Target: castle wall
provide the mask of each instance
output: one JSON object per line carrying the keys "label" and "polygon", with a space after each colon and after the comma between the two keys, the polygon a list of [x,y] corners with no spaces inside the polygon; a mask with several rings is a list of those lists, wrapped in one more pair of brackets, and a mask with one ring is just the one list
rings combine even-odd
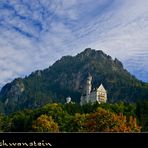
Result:
{"label": "castle wall", "polygon": [[98,88],[97,93],[97,97],[99,102],[103,102],[106,103],[107,99],[107,94],[105,90],[103,92],[101,89],[101,92]]}
{"label": "castle wall", "polygon": [[93,92],[92,91],[88,97],[89,97],[89,102],[92,102],[93,103],[97,101],[96,99],[97,95],[96,91]]}

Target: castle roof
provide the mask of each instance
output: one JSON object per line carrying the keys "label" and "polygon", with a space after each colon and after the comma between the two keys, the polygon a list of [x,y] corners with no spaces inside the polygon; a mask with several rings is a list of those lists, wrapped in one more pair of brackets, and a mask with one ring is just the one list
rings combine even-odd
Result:
{"label": "castle roof", "polygon": [[106,91],[102,83],[101,84],[97,90],[99,91],[103,91],[106,92]]}

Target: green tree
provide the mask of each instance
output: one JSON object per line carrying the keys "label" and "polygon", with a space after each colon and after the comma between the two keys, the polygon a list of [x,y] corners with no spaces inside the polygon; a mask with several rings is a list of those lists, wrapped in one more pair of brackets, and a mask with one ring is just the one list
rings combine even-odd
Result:
{"label": "green tree", "polygon": [[136,114],[139,122],[142,127],[142,131],[145,132],[147,132],[148,130],[148,101],[144,100],[146,101],[138,101],[136,105]]}
{"label": "green tree", "polygon": [[84,130],[84,124],[86,119],[86,115],[88,114],[84,114],[76,113],[75,116],[74,115],[72,119],[69,123],[70,126],[69,131],[70,132],[83,132]]}
{"label": "green tree", "polygon": [[81,113],[82,111],[81,106],[77,103],[67,103],[69,104],[65,104],[64,107],[68,114],[73,115],[75,115],[75,113]]}
{"label": "green tree", "polygon": [[4,131],[3,130],[4,120],[4,115],[0,113],[0,132]]}
{"label": "green tree", "polygon": [[32,115],[33,111],[31,110],[27,110],[29,109],[22,111],[20,111],[15,113],[10,115],[10,116],[5,117],[5,119],[4,124],[5,122],[4,131],[7,132],[26,132],[31,131],[32,119]]}

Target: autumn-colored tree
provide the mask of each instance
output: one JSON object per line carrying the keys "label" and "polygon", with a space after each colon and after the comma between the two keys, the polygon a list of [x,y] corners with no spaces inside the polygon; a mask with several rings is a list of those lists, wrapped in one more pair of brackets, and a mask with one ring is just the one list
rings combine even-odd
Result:
{"label": "autumn-colored tree", "polygon": [[33,131],[38,132],[59,132],[59,128],[57,123],[55,123],[51,116],[43,115],[42,115],[35,120],[37,121],[34,121],[32,127]]}
{"label": "autumn-colored tree", "polygon": [[84,123],[83,123],[84,128],[83,130],[87,132],[140,132],[141,128],[141,127],[137,125],[136,118],[131,116],[129,119],[128,121],[126,117],[126,116],[120,113],[119,115],[116,114],[104,109],[100,108],[94,113],[88,114]]}
{"label": "autumn-colored tree", "polygon": [[112,123],[113,121],[115,123],[113,127],[107,130],[110,132],[130,132],[130,128],[128,127],[127,126],[127,121],[126,116],[125,116],[121,113],[118,115],[114,114],[112,119]]}
{"label": "autumn-colored tree", "polygon": [[140,132],[142,127],[137,124],[137,121],[135,117],[131,116],[130,117],[128,125],[131,129],[131,132]]}
{"label": "autumn-colored tree", "polygon": [[86,116],[86,119],[84,123],[83,124],[84,129],[82,129],[86,132],[104,132],[113,127],[111,126],[114,126],[114,123],[112,121],[113,117],[113,113],[104,109],[100,108],[94,113],[91,113]]}
{"label": "autumn-colored tree", "polygon": [[108,131],[113,132],[139,132],[141,131],[141,127],[137,124],[136,118],[132,116],[130,116],[129,120],[122,114],[117,115],[115,114],[114,113],[113,120],[112,122],[116,123],[115,126],[108,130]]}

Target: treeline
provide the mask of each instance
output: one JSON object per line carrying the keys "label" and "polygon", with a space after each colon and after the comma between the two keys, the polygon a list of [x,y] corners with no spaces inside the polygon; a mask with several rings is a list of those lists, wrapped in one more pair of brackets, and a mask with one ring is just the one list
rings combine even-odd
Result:
{"label": "treeline", "polygon": [[0,131],[3,132],[139,132],[148,131],[148,100],[143,102],[138,102],[137,104],[133,104],[125,103],[121,102],[113,104],[97,104],[99,103],[92,104],[88,104],[81,106],[75,103],[67,104],[47,104],[40,108],[34,109],[26,109],[22,111],[18,111],[12,114],[5,116],[7,115],[0,114]]}

